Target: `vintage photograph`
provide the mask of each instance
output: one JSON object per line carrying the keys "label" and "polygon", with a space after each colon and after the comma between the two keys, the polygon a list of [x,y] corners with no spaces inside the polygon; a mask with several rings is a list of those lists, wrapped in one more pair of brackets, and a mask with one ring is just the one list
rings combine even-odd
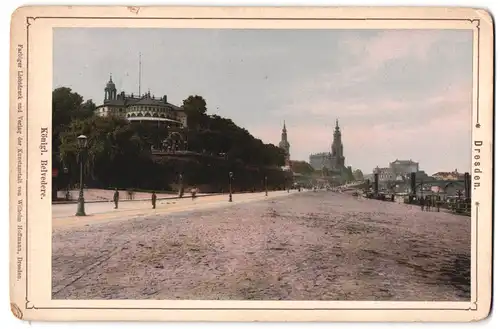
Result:
{"label": "vintage photograph", "polygon": [[469,29],[236,29],[132,28],[58,28],[53,29],[52,130],[52,207],[52,300],[145,300],[432,301],[471,301],[471,236],[473,64],[473,31]]}

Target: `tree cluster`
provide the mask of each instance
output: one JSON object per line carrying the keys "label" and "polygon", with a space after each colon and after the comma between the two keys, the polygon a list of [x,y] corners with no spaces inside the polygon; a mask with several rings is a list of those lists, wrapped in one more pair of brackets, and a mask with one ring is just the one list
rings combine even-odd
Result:
{"label": "tree cluster", "polygon": [[311,175],[313,174],[315,170],[314,169],[308,162],[304,161],[293,161],[293,159],[290,163],[291,170],[296,173],[298,173],[304,175]]}
{"label": "tree cluster", "polygon": [[113,116],[103,117],[93,115],[96,106],[90,101],[84,102],[82,97],[68,88],[58,88],[53,91],[53,166],[59,169],[62,174],[55,181],[57,187],[61,189],[79,182],[79,161],[81,152],[78,148],[77,137],[81,134],[88,136],[88,147],[85,153],[85,184],[89,187],[108,188],[113,187],[133,189],[168,190],[179,183],[179,174],[183,175],[183,184],[196,185],[203,185],[206,190],[214,191],[227,190],[229,183],[229,171],[234,173],[232,185],[236,191],[264,190],[264,177],[268,177],[268,189],[284,188],[287,181],[291,183],[291,178],[278,167],[284,165],[285,154],[280,148],[272,144],[266,144],[255,138],[246,130],[236,125],[232,120],[215,115],[208,115],[205,100],[200,96],[190,96],[183,103],[183,107],[187,114],[188,127],[179,131],[185,139],[190,155],[173,154],[166,156],[153,156],[152,149],[168,136],[170,132],[168,128],[147,124],[131,124],[125,119]]}

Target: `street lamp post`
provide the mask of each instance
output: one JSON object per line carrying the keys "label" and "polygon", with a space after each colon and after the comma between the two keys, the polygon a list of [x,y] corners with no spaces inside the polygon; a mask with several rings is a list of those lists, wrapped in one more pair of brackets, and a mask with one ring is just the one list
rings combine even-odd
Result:
{"label": "street lamp post", "polygon": [[77,209],[76,216],[86,216],[84,206],[84,196],[83,185],[84,155],[85,151],[87,147],[87,136],[83,135],[77,136],[79,150],[80,172],[80,188],[78,200],[78,204]]}
{"label": "street lamp post", "polygon": [[233,172],[229,172],[229,202],[232,202],[232,184]]}
{"label": "street lamp post", "polygon": [[265,176],[265,196],[268,196],[268,192],[267,181],[267,176]]}
{"label": "street lamp post", "polygon": [[67,201],[69,201],[70,191],[70,181],[68,173],[69,171],[67,167],[65,165],[63,169],[66,178],[67,180],[65,197]]}
{"label": "street lamp post", "polygon": [[179,198],[182,198],[184,193],[183,179],[183,175],[181,174],[179,174]]}

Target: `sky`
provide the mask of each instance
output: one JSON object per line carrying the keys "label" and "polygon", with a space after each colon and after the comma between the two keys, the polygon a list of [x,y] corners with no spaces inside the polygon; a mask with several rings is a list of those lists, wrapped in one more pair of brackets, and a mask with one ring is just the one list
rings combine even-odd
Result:
{"label": "sky", "polygon": [[367,174],[376,166],[385,167],[392,161],[410,159],[420,163],[420,168],[430,175],[439,171],[470,171],[471,165],[473,39],[472,30],[334,30],[181,29],[96,28],[56,28],[54,32],[53,87],[67,87],[100,105],[104,97],[104,89],[111,73],[118,91],[137,94],[139,89],[139,51],[142,58],[141,92],[150,91],[155,97],[166,95],[169,102],[178,105],[191,94],[206,98],[208,113],[230,118],[237,124],[245,128],[256,138],[276,145],[280,142],[282,125],[286,120],[292,160],[308,160],[311,153],[330,151],[335,120],[339,120],[346,164]]}

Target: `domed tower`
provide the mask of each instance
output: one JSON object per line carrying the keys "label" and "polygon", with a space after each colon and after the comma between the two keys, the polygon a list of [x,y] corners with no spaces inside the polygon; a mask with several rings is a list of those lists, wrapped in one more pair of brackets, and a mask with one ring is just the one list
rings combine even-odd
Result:
{"label": "domed tower", "polygon": [[284,123],[282,131],[281,140],[279,144],[279,147],[285,151],[285,165],[289,165],[290,157],[290,144],[287,139],[287,132],[285,122]]}
{"label": "domed tower", "polygon": [[106,85],[105,90],[105,97],[104,101],[105,103],[111,100],[115,100],[117,96],[117,92],[116,87],[113,81],[112,82],[112,77],[110,73],[110,79]]}

